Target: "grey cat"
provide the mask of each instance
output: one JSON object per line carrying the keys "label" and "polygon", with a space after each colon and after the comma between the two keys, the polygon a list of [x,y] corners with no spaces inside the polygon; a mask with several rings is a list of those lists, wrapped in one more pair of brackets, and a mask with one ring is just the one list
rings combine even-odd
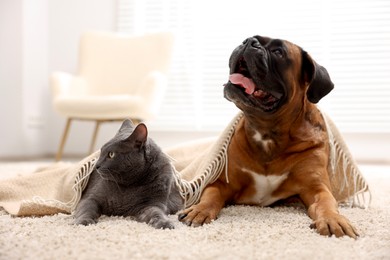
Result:
{"label": "grey cat", "polygon": [[146,223],[156,228],[166,228],[173,229],[174,225],[168,218],[167,214],[173,214],[182,209],[184,204],[174,180],[174,170],[169,159],[153,141],[148,136],[147,127],[141,123],[135,127],[130,120],[125,120],[116,135],[101,148],[101,153],[75,212],[75,224],[87,225],[97,223],[98,218],[102,215],[132,216],[137,221]]}

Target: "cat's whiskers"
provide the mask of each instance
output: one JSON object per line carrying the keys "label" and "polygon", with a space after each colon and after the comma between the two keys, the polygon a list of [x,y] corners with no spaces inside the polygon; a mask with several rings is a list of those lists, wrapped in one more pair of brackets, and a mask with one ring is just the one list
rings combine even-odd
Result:
{"label": "cat's whiskers", "polygon": [[98,169],[96,169],[97,172],[102,179],[106,181],[108,181],[110,180],[106,177],[104,172]]}
{"label": "cat's whiskers", "polygon": [[[116,185],[118,189],[122,194],[123,192],[118,182],[112,173],[111,170],[103,171],[99,169],[97,169],[97,171],[101,178],[106,181],[114,182]],[[106,176],[109,175],[111,176]]]}

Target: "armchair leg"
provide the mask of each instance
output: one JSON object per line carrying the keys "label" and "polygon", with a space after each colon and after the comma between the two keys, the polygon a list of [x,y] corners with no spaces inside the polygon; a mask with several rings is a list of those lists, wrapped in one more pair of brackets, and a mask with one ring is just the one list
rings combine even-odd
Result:
{"label": "armchair leg", "polygon": [[56,155],[56,161],[60,161],[61,160],[63,151],[68,134],[70,127],[72,119],[68,117],[65,128],[60,144],[59,148]]}
{"label": "armchair leg", "polygon": [[[68,135],[72,120],[72,118],[68,118],[66,124],[64,132],[62,136],[62,137],[59,148],[56,155],[56,161],[60,161],[61,160],[64,148]],[[91,154],[94,152],[98,133],[100,128],[101,123],[103,123],[109,121],[123,121],[118,119],[116,120],[97,120],[95,121],[96,123],[92,138],[91,144],[90,145],[89,154]],[[141,120],[136,119],[132,119],[133,123],[137,124],[141,122]]]}
{"label": "armchair leg", "polygon": [[89,151],[89,154],[92,154],[94,152],[97,136],[100,126],[100,124],[103,122],[99,120],[96,120],[96,123],[95,128],[93,134],[92,140]]}

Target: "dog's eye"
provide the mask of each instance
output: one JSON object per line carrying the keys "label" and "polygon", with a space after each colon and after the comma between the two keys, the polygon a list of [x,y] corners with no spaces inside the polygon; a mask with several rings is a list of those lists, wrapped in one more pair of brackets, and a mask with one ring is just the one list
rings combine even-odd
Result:
{"label": "dog's eye", "polygon": [[279,57],[283,57],[283,50],[280,48],[276,48],[270,51],[272,52],[272,53]]}
{"label": "dog's eye", "polygon": [[108,157],[112,159],[113,158],[115,157],[115,153],[113,152],[109,152],[108,155]]}

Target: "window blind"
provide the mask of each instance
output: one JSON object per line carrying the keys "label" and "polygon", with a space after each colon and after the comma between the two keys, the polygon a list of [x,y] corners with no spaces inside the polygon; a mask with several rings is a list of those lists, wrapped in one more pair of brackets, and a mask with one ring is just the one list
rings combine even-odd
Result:
{"label": "window blind", "polygon": [[335,89],[318,104],[334,119],[342,132],[371,133],[390,133],[390,1],[384,0],[330,0],[265,1],[253,0],[230,1],[178,0],[118,0],[117,30],[133,34],[157,31],[172,31],[176,34],[175,50],[169,80],[169,86],[158,119],[150,123],[156,130],[222,130],[238,111],[234,105],[223,98],[223,85],[228,79],[228,61],[232,50],[246,38],[256,34],[289,40],[303,47],[319,63],[327,68],[335,85]]}

